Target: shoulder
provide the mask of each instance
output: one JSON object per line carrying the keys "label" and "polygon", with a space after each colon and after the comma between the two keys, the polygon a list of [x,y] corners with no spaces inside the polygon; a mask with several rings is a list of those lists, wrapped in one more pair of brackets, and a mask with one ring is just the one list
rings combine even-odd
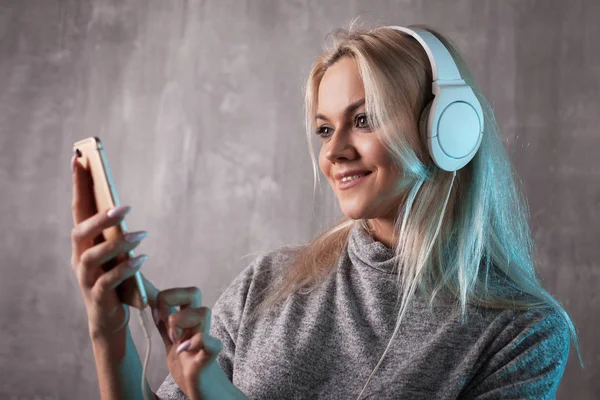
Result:
{"label": "shoulder", "polygon": [[553,308],[542,308],[538,309],[516,310],[505,310],[496,317],[492,322],[493,328],[497,330],[499,338],[502,338],[504,342],[526,345],[534,345],[552,348],[553,351],[568,352],[570,339],[568,327],[565,320],[561,314]]}
{"label": "shoulder", "polygon": [[243,258],[250,256],[252,261],[242,268],[221,294],[214,306],[217,310],[225,304],[235,303],[238,307],[245,308],[247,301],[254,301],[268,287],[276,281],[296,253],[297,247],[285,246],[273,250],[259,251],[246,256]]}
{"label": "shoulder", "polygon": [[515,310],[505,310],[499,313],[492,320],[485,332],[482,345],[484,350],[476,365],[476,372],[464,393],[472,397],[490,395],[498,395],[539,399],[553,398],[566,366],[569,353],[570,339],[568,326],[560,313],[551,307],[543,309]]}
{"label": "shoulder", "polygon": [[526,353],[533,355],[541,359],[546,358],[565,360],[568,356],[570,344],[570,332],[566,321],[556,309],[548,307],[546,308],[518,309],[489,309],[479,310],[479,315],[483,317],[480,324],[482,344],[486,345],[484,351],[486,358],[514,358],[521,354]]}
{"label": "shoulder", "polygon": [[551,307],[519,309],[511,308],[492,308],[471,305],[467,307],[467,316],[463,319],[456,302],[448,301],[444,303],[438,303],[441,311],[449,314],[453,323],[461,327],[461,331],[476,339],[478,347],[482,349],[484,358],[490,357],[509,348],[514,350],[510,354],[535,346],[540,351],[544,350],[559,353],[565,356],[569,353],[570,337],[570,331],[567,321],[559,311]]}

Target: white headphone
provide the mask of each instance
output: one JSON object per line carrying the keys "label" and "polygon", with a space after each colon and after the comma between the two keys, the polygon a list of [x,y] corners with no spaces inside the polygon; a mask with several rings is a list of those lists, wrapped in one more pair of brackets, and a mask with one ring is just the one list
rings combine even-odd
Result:
{"label": "white headphone", "polygon": [[436,165],[443,170],[451,172],[461,169],[472,160],[480,146],[482,140],[484,125],[484,119],[481,105],[470,86],[462,79],[458,68],[448,50],[438,38],[428,31],[421,29],[411,29],[399,26],[386,26],[411,35],[421,44],[429,58],[432,69],[432,92],[435,96],[433,101],[426,106],[421,115],[419,126],[421,138],[426,144],[430,155]]}

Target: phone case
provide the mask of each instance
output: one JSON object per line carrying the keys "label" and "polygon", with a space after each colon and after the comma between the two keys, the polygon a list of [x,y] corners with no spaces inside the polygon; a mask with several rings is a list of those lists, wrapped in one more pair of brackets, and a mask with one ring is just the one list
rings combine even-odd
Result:
{"label": "phone case", "polygon": [[[101,140],[97,137],[89,137],[73,143],[73,152],[77,156],[80,163],[91,173],[93,184],[94,197],[96,202],[97,212],[105,212],[114,207],[120,205],[115,183],[111,172],[105,150]],[[135,292],[140,298],[143,305],[142,309],[148,305],[148,299],[141,274],[138,270],[135,275],[121,283],[116,289],[118,296],[122,301],[124,297],[123,294],[124,290]],[[94,244],[100,243],[104,241],[118,239],[128,232],[124,218],[120,223],[103,230],[101,234],[95,239]],[[107,271],[113,268],[117,265],[135,256],[134,250],[118,255],[113,259],[102,265],[103,270]]]}

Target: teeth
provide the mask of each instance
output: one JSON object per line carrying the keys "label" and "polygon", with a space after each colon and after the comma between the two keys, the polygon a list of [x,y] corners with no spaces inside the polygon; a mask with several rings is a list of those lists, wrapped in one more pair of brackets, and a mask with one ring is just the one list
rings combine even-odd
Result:
{"label": "teeth", "polygon": [[341,179],[341,182],[345,182],[350,181],[357,178],[367,175],[367,173],[360,175],[356,175],[349,177],[345,177]]}

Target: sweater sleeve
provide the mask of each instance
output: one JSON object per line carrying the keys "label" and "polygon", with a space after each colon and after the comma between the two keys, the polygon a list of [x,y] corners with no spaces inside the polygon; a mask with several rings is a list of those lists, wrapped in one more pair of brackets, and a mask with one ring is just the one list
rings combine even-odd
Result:
{"label": "sweater sleeve", "polygon": [[217,356],[217,361],[230,380],[233,381],[233,375],[234,359],[237,337],[239,331],[241,318],[245,307],[248,290],[248,285],[252,276],[252,265],[242,271],[225,290],[214,304],[211,315],[211,324],[210,335],[220,340],[223,344],[223,348]]}
{"label": "sweater sleeve", "polygon": [[530,312],[515,314],[498,336],[497,343],[501,343],[501,348],[487,360],[481,366],[463,392],[460,398],[471,399],[554,399],[566,366],[569,353],[570,339],[568,327],[557,311],[544,311]]}

